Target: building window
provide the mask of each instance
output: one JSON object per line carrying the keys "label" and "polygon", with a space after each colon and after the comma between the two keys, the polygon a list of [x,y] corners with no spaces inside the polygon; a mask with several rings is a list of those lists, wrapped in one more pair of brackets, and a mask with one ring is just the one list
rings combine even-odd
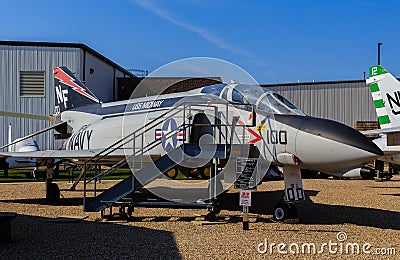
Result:
{"label": "building window", "polygon": [[45,95],[45,72],[43,71],[20,71],[20,96],[23,97],[44,97]]}

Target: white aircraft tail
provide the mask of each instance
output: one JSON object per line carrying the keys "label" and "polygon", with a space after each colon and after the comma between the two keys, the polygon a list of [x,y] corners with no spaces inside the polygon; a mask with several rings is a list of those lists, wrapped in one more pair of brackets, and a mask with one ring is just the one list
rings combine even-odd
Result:
{"label": "white aircraft tail", "polygon": [[378,118],[379,125],[382,129],[396,126],[400,126],[400,82],[392,75],[380,65],[370,67],[369,71],[370,77],[366,81],[370,88],[371,93]]}

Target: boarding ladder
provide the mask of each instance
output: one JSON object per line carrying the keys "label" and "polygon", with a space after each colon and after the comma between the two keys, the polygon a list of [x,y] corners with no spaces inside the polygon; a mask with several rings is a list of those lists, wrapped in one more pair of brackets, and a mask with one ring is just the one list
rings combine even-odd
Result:
{"label": "boarding ladder", "polygon": [[[228,104],[206,104],[184,103],[166,112],[162,115],[124,137],[103,150],[91,158],[85,161],[83,168],[84,186],[84,210],[89,212],[100,211],[106,208],[159,177],[188,158],[201,157],[202,152],[214,159],[223,159],[229,157],[232,149],[235,149],[235,155],[240,156],[247,153],[248,146],[243,138],[233,145],[233,133],[237,132],[236,126],[243,129],[239,131],[245,131],[243,126],[231,125],[227,123],[221,123],[222,119],[227,122],[226,117],[228,113]],[[191,122],[195,114],[207,111],[208,115],[213,115],[215,123],[207,124],[194,124],[198,127],[206,127],[212,130],[214,142],[205,145],[201,145],[187,142],[190,136],[194,126]],[[131,175],[101,193],[97,190],[97,182],[121,168],[129,165],[131,169]],[[146,143],[145,138],[155,132],[156,127],[161,126],[166,118],[172,118],[182,116],[182,123],[159,139]],[[124,148],[128,153],[125,158],[116,163],[104,171],[98,169],[104,159],[110,156],[117,151],[120,153]],[[162,139],[167,140],[175,136],[182,130],[186,139],[181,144],[171,151],[166,152],[162,148]],[[156,158],[150,158],[148,153],[157,149],[164,151]],[[94,167],[94,176],[90,178],[87,177],[87,170],[89,166]],[[93,185],[93,193],[90,197],[88,185]]]}

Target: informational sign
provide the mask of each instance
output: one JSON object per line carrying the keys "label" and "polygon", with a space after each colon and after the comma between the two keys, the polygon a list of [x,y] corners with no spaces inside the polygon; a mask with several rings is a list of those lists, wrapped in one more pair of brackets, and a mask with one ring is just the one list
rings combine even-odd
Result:
{"label": "informational sign", "polygon": [[257,159],[255,158],[246,158],[238,157],[240,158],[236,158],[236,180],[234,186],[237,189],[253,189],[255,188],[257,183],[256,176],[257,176],[256,171]]}
{"label": "informational sign", "polygon": [[[243,208],[246,208],[250,206],[251,206],[251,190],[240,190],[240,194],[239,205],[242,206],[247,206]],[[243,212],[246,213],[248,212]]]}

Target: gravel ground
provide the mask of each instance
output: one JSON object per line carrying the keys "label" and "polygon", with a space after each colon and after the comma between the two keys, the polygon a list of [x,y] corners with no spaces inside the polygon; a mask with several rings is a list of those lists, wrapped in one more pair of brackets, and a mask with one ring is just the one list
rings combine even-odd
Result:
{"label": "gravel ground", "polygon": [[[238,205],[238,193],[233,190],[223,195],[221,199],[224,208],[219,216],[222,224],[202,225],[196,220],[202,220],[207,211],[202,209],[194,210],[137,208],[129,222],[121,220],[111,221],[100,221],[100,213],[88,213],[82,211],[82,185],[77,186],[77,191],[68,191],[70,184],[63,182],[58,183],[62,196],[62,206],[50,206],[45,204],[45,183],[32,183],[0,184],[0,212],[15,212],[19,214],[12,222],[12,242],[8,244],[0,244],[0,259],[100,259],[104,258],[121,259],[195,259],[216,258],[221,259],[288,258],[335,258],[400,259],[400,176],[395,176],[391,181],[379,182],[368,180],[303,180],[308,198],[304,204],[298,206],[299,222],[294,224],[272,222],[272,208],[277,202],[282,193],[283,181],[263,183],[253,195],[253,205],[251,209],[250,230],[244,232],[240,218],[240,209]],[[69,223],[62,223],[53,220],[63,216],[72,216],[83,220]],[[303,246],[316,246],[316,254],[301,251]],[[360,246],[360,255],[351,252],[351,248],[346,252],[346,248],[350,243],[355,247]],[[98,186],[102,189],[108,187],[114,183],[104,181]],[[287,251],[287,255],[277,251],[281,242],[281,251]],[[267,241],[267,253],[260,253],[265,247]],[[370,254],[362,252],[363,245]],[[390,251],[392,247],[396,250],[396,256]],[[294,254],[298,245],[300,253]],[[386,255],[378,254],[386,251]],[[329,253],[329,242],[331,246]]]}

